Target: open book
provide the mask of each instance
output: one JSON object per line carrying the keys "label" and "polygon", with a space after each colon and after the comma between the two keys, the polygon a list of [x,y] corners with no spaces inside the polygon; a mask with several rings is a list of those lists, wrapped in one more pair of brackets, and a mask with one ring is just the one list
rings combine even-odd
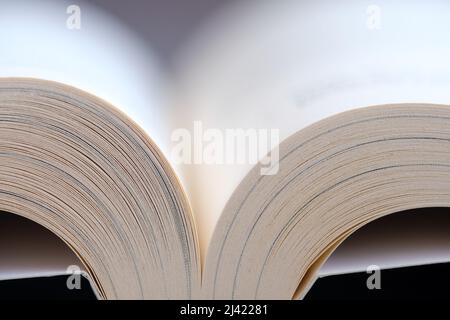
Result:
{"label": "open book", "polygon": [[[16,42],[2,43],[0,79],[0,210],[25,217],[45,227],[65,242],[75,255],[63,257],[67,264],[73,257],[87,274],[99,298],[182,298],[287,299],[303,297],[325,266],[326,274],[355,271],[351,248],[343,255],[351,258],[332,265],[325,262],[344,240],[369,222],[390,214],[414,208],[450,206],[450,114],[449,67],[450,45],[442,44],[438,35],[447,34],[450,9],[446,4],[412,4],[406,14],[400,3],[380,2],[386,16],[376,22],[378,7],[369,7],[350,1],[343,6],[320,1],[308,3],[288,2],[282,6],[260,1],[256,8],[243,3],[222,13],[180,56],[170,87],[151,86],[157,67],[130,43],[131,36],[108,27],[111,22],[101,15],[77,32],[60,27],[60,7],[45,8],[40,28],[15,28],[15,20],[0,20],[0,39],[13,38]],[[437,236],[430,244],[434,254],[412,255],[391,265],[380,256],[371,262],[393,266],[450,261],[447,239]],[[119,44],[114,45],[109,34],[102,34],[97,26],[114,31]],[[402,20],[405,14],[425,21],[420,26]],[[158,87],[170,99],[154,99]],[[39,10],[23,20],[34,22]],[[322,27],[324,18],[331,27]],[[384,237],[384,229],[374,232]]]}

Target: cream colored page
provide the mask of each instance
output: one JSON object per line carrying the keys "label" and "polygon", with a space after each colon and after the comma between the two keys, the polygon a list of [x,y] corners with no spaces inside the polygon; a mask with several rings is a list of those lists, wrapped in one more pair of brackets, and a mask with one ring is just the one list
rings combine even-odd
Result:
{"label": "cream colored page", "polygon": [[[50,0],[42,1],[38,4],[30,0],[19,0],[2,3],[0,13],[0,77],[29,77],[54,81],[77,87],[111,103],[139,124],[161,149],[167,149],[166,119],[164,113],[164,82],[163,77],[153,53],[146,43],[137,38],[123,25],[107,13],[85,1],[78,1],[75,6],[70,6],[66,1]],[[73,259],[67,256],[69,248],[54,247],[47,241],[43,241],[40,252],[32,254],[26,250],[26,243],[14,238],[14,234],[2,234],[2,240],[9,239],[1,242],[0,259],[0,279],[60,274],[64,273]],[[14,240],[23,252],[19,259],[7,244]],[[40,240],[38,235],[34,240],[32,234],[27,234],[28,243]]]}
{"label": "cream colored page", "polygon": [[[349,109],[373,105],[411,102],[450,104],[450,62],[450,42],[446,40],[450,30],[450,3],[439,1],[378,1],[374,3],[367,1],[288,1],[237,1],[211,19],[178,57],[178,101],[175,128],[186,128],[193,131],[194,121],[200,120],[204,129],[213,128],[223,132],[227,128],[279,129],[280,141],[309,124],[331,115]],[[183,178],[196,215],[204,254],[216,223],[225,204],[238,184],[253,165],[211,165],[210,164],[182,165]]]}
{"label": "cream colored page", "polygon": [[20,0],[2,3],[0,13],[0,77],[29,77],[60,82],[88,92],[110,103],[122,111],[141,126],[154,141],[163,149],[167,149],[167,133],[165,109],[165,78],[151,47],[123,24],[120,20],[109,14],[105,10],[86,1],[79,1],[73,5],[64,1],[52,0],[44,0],[38,4],[31,0]]}

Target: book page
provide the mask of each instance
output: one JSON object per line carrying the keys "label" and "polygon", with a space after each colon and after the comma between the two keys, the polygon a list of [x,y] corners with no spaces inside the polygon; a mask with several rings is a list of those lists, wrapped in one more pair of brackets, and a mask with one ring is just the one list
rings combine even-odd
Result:
{"label": "book page", "polygon": [[109,102],[139,124],[161,149],[166,149],[167,131],[165,113],[165,76],[151,47],[119,20],[100,7],[91,4],[87,1],[80,1],[75,5],[70,5],[65,2],[52,0],[43,2],[38,5],[31,0],[20,0],[2,4],[0,15],[0,77],[29,77],[59,82],[76,87]]}
{"label": "book page", "polygon": [[[221,156],[210,159],[204,156],[212,147],[207,147],[217,135],[220,142],[228,137],[227,130],[250,130],[266,139],[275,130],[279,142],[308,125],[328,116],[355,108],[375,105],[399,103],[426,103],[449,104],[450,93],[447,89],[450,82],[449,43],[441,40],[450,32],[448,3],[411,1],[378,1],[376,5],[362,1],[331,2],[327,1],[285,1],[281,4],[270,1],[237,1],[213,17],[178,56],[178,75],[179,95],[177,128],[187,128],[191,134],[189,142],[199,148],[183,160],[183,176],[198,222],[203,253],[205,253],[214,228],[225,205],[235,189],[254,164],[246,158],[244,162],[233,160],[239,153],[217,144],[221,154],[231,155],[232,161],[224,164]],[[178,145],[181,139],[175,135],[173,145]],[[244,156],[252,152],[244,148]],[[200,155],[196,161],[194,154]]]}
{"label": "book page", "polygon": [[[164,143],[168,134],[165,127],[166,119],[164,113],[164,75],[151,47],[127,28],[124,24],[101,8],[84,1],[78,1],[76,5],[54,0],[39,2],[23,0],[2,3],[0,13],[0,77],[25,77],[54,81],[76,87],[109,102],[141,126],[160,148],[165,149]],[[43,232],[31,223],[20,224],[6,217],[0,217],[1,238],[0,245],[0,279],[20,278],[64,274],[70,264],[81,265],[69,248],[54,240],[56,236]]]}

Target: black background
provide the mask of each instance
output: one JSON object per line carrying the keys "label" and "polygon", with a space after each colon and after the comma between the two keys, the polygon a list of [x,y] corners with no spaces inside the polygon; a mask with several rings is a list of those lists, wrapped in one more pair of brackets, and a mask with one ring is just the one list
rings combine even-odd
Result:
{"label": "black background", "polygon": [[[313,286],[305,298],[308,301],[330,299],[346,300],[351,299],[445,299],[450,298],[450,263],[394,269],[381,271],[381,289],[368,290],[366,283],[369,273],[358,273],[321,278]],[[15,300],[15,299],[40,300],[56,299],[63,300],[96,300],[95,296],[87,280],[82,277],[81,290],[68,290],[66,284],[67,276],[16,280],[0,281],[0,299]]]}

